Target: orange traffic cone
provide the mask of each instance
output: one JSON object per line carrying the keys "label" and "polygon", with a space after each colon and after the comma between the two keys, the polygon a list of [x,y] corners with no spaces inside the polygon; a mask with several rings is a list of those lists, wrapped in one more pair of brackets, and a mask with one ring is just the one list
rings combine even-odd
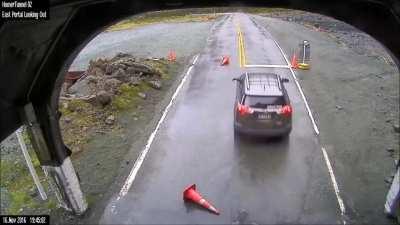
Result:
{"label": "orange traffic cone", "polygon": [[196,193],[196,185],[194,184],[185,189],[183,193],[183,199],[186,200],[184,201],[189,200],[202,206],[212,212],[218,215],[220,214],[218,210],[204,199],[197,191]]}
{"label": "orange traffic cone", "polygon": [[176,61],[176,55],[175,51],[169,51],[168,58],[169,61]]}
{"label": "orange traffic cone", "polygon": [[224,56],[222,57],[221,66],[225,65],[228,65],[229,63],[229,56]]}
{"label": "orange traffic cone", "polygon": [[291,61],[291,67],[295,69],[298,69],[298,64],[297,60],[296,53],[293,53],[293,55]]}

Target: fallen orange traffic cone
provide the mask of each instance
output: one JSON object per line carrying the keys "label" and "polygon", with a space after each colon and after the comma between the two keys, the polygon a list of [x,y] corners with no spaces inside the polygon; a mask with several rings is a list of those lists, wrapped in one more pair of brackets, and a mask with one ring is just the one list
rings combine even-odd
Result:
{"label": "fallen orange traffic cone", "polygon": [[291,67],[295,69],[298,69],[298,64],[297,60],[296,53],[293,53],[293,55],[291,61]]}
{"label": "fallen orange traffic cone", "polygon": [[221,66],[225,65],[228,65],[229,63],[229,56],[224,56],[222,57]]}
{"label": "fallen orange traffic cone", "polygon": [[185,189],[183,193],[183,199],[186,200],[184,201],[189,200],[202,206],[212,212],[218,215],[220,214],[218,210],[204,199],[197,191],[196,193],[196,185],[194,184]]}
{"label": "fallen orange traffic cone", "polygon": [[176,55],[175,51],[169,51],[168,58],[169,61],[175,61],[176,59]]}

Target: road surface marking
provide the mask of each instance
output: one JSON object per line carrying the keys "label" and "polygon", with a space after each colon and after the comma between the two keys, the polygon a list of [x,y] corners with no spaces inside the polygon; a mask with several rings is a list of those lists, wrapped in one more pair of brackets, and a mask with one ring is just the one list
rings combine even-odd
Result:
{"label": "road surface marking", "polygon": [[199,55],[196,55],[191,65],[188,69],[176,90],[175,91],[169,103],[165,109],[164,109],[163,113],[156,126],[152,133],[150,135],[144,148],[141,152],[138,158],[137,158],[133,167],[125,182],[120,191],[116,200],[118,201],[120,199],[127,194],[143,162],[158,131],[161,125],[169,111],[174,101],[178,95],[184,84],[193,67],[197,61]]}
{"label": "road surface marking", "polygon": [[242,45],[242,39],[240,34],[241,32],[239,26],[238,28],[238,42],[239,58],[239,66],[242,67],[243,67],[243,60]]}
{"label": "road surface marking", "polygon": [[241,49],[242,49],[242,68],[245,64],[246,65],[247,62],[246,57],[245,47],[244,42],[244,38],[242,33],[240,30]]}
{"label": "road surface marking", "polygon": [[239,23],[236,23],[237,32],[238,40],[238,45],[239,65],[240,67],[253,68],[291,68],[291,66],[289,65],[248,65],[247,63],[245,49],[243,33],[242,32]]}
{"label": "road surface marking", "polygon": [[287,68],[287,69],[291,67],[287,65],[274,65],[270,64],[272,65],[266,64],[268,65],[244,65],[244,67],[249,68]]}
{"label": "road surface marking", "polygon": [[[329,157],[325,149],[322,146],[321,150],[323,154],[325,162],[327,166],[331,180],[335,193],[341,213],[343,225],[347,223],[343,217],[345,213],[345,208],[343,200],[340,195],[339,187],[334,174],[333,169],[330,162]],[[308,114],[311,120],[316,134],[319,135],[319,130],[316,124],[314,119],[307,101],[301,87],[293,70],[290,66],[290,63],[285,54],[280,46],[275,40],[276,39],[272,39],[276,45],[279,49],[288,65],[294,80],[296,84],[304,102],[308,112]]]}
{"label": "road surface marking", "polygon": [[238,34],[238,44],[239,58],[239,65],[241,68],[243,63],[242,62],[242,52],[241,45],[241,41],[239,33]]}
{"label": "road surface marking", "polygon": [[246,64],[246,60],[242,61],[242,55],[245,57],[244,45],[242,33],[239,24],[237,24],[238,41],[239,55],[239,59],[240,67],[254,67],[275,68],[286,68],[290,69],[292,76],[299,91],[304,102],[310,119],[313,125],[314,130],[317,135],[319,135],[319,130],[316,124],[310,108],[306,98],[295,74],[288,59],[279,44],[273,39],[272,39],[277,47],[278,47],[286,62],[286,65],[248,65]]}
{"label": "road surface marking", "polygon": [[236,24],[237,30],[238,43],[239,59],[239,65],[240,67],[244,67],[246,64],[246,57],[244,43],[243,36],[241,31],[240,26],[239,24]]}
{"label": "road surface marking", "polygon": [[286,55],[283,51],[279,44],[274,40],[276,39],[272,39],[277,47],[278,47],[285,60],[286,61],[292,76],[299,91],[304,102],[310,119],[313,125],[314,130],[317,135],[319,135],[319,130],[317,126],[313,116],[307,100],[299,83],[296,75],[292,68],[290,63]]}
{"label": "road surface marking", "polygon": [[334,175],[332,167],[327,153],[324,147],[322,147],[321,150],[322,150],[325,161],[328,168],[328,169],[332,182],[335,192],[339,206],[341,211],[341,215],[343,216],[345,212],[345,207],[342,199],[340,195],[340,193],[337,182],[336,181],[335,175]]}

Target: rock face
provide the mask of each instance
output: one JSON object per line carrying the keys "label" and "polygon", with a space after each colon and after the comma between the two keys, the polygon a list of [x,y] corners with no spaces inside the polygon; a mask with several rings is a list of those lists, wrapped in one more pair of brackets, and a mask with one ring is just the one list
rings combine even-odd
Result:
{"label": "rock face", "polygon": [[[142,81],[146,82],[155,89],[161,89],[162,86],[161,79],[162,74],[156,69],[151,66],[148,59],[136,59],[131,55],[123,53],[118,53],[116,56],[110,59],[104,59],[100,58],[96,60],[91,60],[86,73],[86,77],[84,77],[79,80],[66,91],[62,95],[69,95],[75,97],[80,97],[89,99],[88,96],[96,96],[95,101],[90,101],[90,103],[98,103],[103,106],[110,104],[113,95],[116,95],[121,84],[126,83],[135,86],[139,85]],[[141,98],[145,99],[146,97],[142,95]]]}
{"label": "rock face", "polygon": [[91,91],[89,87],[89,81],[85,79],[77,82],[68,89],[67,92],[68,93],[78,96],[86,96],[91,94]]}

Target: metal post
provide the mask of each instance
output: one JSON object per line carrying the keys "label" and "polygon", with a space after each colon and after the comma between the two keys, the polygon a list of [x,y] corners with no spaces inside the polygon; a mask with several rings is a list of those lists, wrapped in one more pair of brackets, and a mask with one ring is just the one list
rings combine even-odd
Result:
{"label": "metal post", "polygon": [[310,45],[308,41],[307,40],[303,40],[302,43],[299,44],[299,57],[302,57],[299,64],[298,63],[298,68],[301,69],[307,70],[310,69]]}
{"label": "metal post", "polygon": [[79,181],[69,156],[65,157],[61,162],[56,161],[51,153],[54,151],[49,148],[48,144],[45,140],[44,134],[40,124],[37,119],[35,111],[31,103],[25,106],[23,110],[23,116],[27,125],[27,130],[30,136],[33,147],[45,172],[51,179],[52,188],[56,189],[56,196],[59,201],[61,206],[66,209],[72,211],[76,214],[81,215],[86,211],[88,206],[85,198],[81,190]]}
{"label": "metal post", "polygon": [[48,179],[48,184],[49,182],[50,187],[55,194],[56,198],[58,201],[59,206],[70,211],[72,210],[68,207],[63,199],[59,189],[57,186],[53,181],[52,177],[50,177],[49,173],[45,167],[43,167],[43,170],[45,175]]}
{"label": "metal post", "polygon": [[54,183],[58,190],[60,190],[61,198],[64,200],[60,202],[61,206],[68,210],[70,210],[79,215],[84,213],[87,208],[87,203],[83,194],[80,188],[80,184],[78,180],[70,158],[69,157],[64,160],[61,166],[44,166],[45,169],[53,179]]}
{"label": "metal post", "polygon": [[388,192],[386,197],[386,201],[384,207],[384,211],[386,214],[391,216],[394,217],[396,216],[396,210],[399,210],[400,194],[400,184],[399,186],[400,180],[399,178],[400,174],[400,167],[398,167],[395,175],[390,188]]}
{"label": "metal post", "polygon": [[47,196],[41,183],[37,175],[36,171],[34,167],[30,156],[27,150],[26,145],[23,139],[21,132],[21,128],[15,132],[20,146],[26,163],[28,167],[30,173],[36,186],[39,193],[42,199],[45,200],[47,199]]}

